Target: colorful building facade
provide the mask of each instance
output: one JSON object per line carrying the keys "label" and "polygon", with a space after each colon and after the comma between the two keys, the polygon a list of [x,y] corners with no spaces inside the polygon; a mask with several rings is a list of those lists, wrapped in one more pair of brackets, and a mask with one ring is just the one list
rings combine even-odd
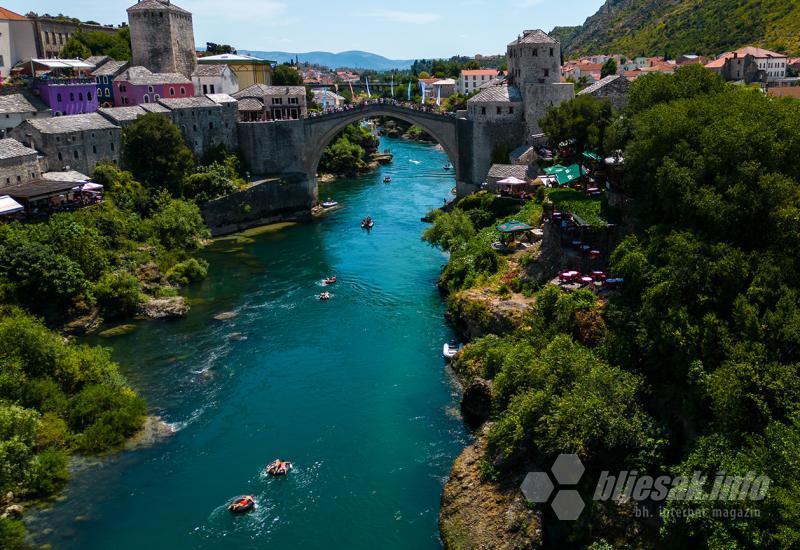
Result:
{"label": "colorful building facade", "polygon": [[181,74],[175,73],[153,73],[143,67],[130,67],[113,80],[114,92],[114,106],[126,106],[157,102],[162,99],[174,99],[192,97],[196,94],[192,81]]}

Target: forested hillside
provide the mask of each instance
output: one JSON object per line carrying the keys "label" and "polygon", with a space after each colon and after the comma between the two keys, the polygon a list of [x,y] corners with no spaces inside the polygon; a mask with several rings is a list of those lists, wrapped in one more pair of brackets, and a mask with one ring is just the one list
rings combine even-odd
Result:
{"label": "forested hillside", "polygon": [[553,32],[560,37],[567,56],[594,53],[621,53],[631,55],[665,55],[676,56],[683,53],[716,54],[745,45],[756,45],[775,50],[784,50],[791,54],[800,55],[800,0],[607,0],[599,11],[578,28],[556,28]]}

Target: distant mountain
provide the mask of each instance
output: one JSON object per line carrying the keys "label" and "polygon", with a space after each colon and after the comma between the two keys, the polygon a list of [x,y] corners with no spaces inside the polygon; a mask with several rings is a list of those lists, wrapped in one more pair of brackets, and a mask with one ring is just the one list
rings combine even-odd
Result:
{"label": "distant mountain", "polygon": [[594,53],[619,53],[631,55],[678,55],[685,53],[712,55],[747,45],[754,45],[800,55],[800,0],[607,0],[603,6],[581,26],[576,28],[564,27],[553,29],[561,38],[566,57]]}
{"label": "distant mountain", "polygon": [[304,53],[274,52],[239,50],[239,53],[272,60],[281,63],[289,62],[298,58],[301,63],[305,62],[326,67],[333,69],[342,67],[380,71],[391,70],[401,70],[410,68],[414,60],[392,60],[376,54],[362,51],[349,51],[336,53],[317,51]]}

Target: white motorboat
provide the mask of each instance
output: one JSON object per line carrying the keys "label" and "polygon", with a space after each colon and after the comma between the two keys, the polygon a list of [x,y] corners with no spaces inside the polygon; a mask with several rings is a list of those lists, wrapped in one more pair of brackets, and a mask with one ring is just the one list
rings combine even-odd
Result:
{"label": "white motorboat", "polygon": [[321,206],[326,209],[331,208],[338,206],[339,203],[336,201],[326,201],[321,203]]}
{"label": "white motorboat", "polygon": [[448,342],[443,345],[443,354],[444,358],[448,360],[452,360],[455,356],[462,348],[463,346],[455,342]]}

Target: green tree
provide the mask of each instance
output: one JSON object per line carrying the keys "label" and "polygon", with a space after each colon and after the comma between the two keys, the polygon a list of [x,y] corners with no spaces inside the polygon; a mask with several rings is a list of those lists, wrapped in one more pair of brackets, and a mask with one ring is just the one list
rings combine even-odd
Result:
{"label": "green tree", "polygon": [[606,133],[614,118],[613,106],[607,101],[597,99],[589,95],[582,95],[548,110],[544,117],[540,121],[540,126],[553,144],[573,140],[578,165],[582,167],[583,155],[588,149],[593,148],[601,152],[605,150]]}
{"label": "green tree", "polygon": [[174,197],[182,196],[184,178],[190,173],[194,166],[194,157],[186,145],[179,129],[162,114],[149,113],[123,129],[122,148],[122,161],[125,168],[131,171],[136,179],[151,189],[167,189]]}
{"label": "green tree", "polygon": [[225,44],[219,44],[212,42],[206,42],[206,53],[209,55],[234,54],[238,53],[232,46]]}
{"label": "green tree", "polygon": [[272,78],[273,85],[280,86],[303,86],[303,81],[302,77],[296,68],[289,65],[283,64],[274,68]]}
{"label": "green tree", "polygon": [[86,59],[92,55],[91,51],[80,39],[80,31],[77,31],[76,34],[69,38],[60,53],[61,58],[66,59]]}
{"label": "green tree", "polygon": [[616,75],[618,70],[618,66],[616,60],[613,58],[609,58],[603,65],[601,68],[601,78],[606,78],[607,76]]}

